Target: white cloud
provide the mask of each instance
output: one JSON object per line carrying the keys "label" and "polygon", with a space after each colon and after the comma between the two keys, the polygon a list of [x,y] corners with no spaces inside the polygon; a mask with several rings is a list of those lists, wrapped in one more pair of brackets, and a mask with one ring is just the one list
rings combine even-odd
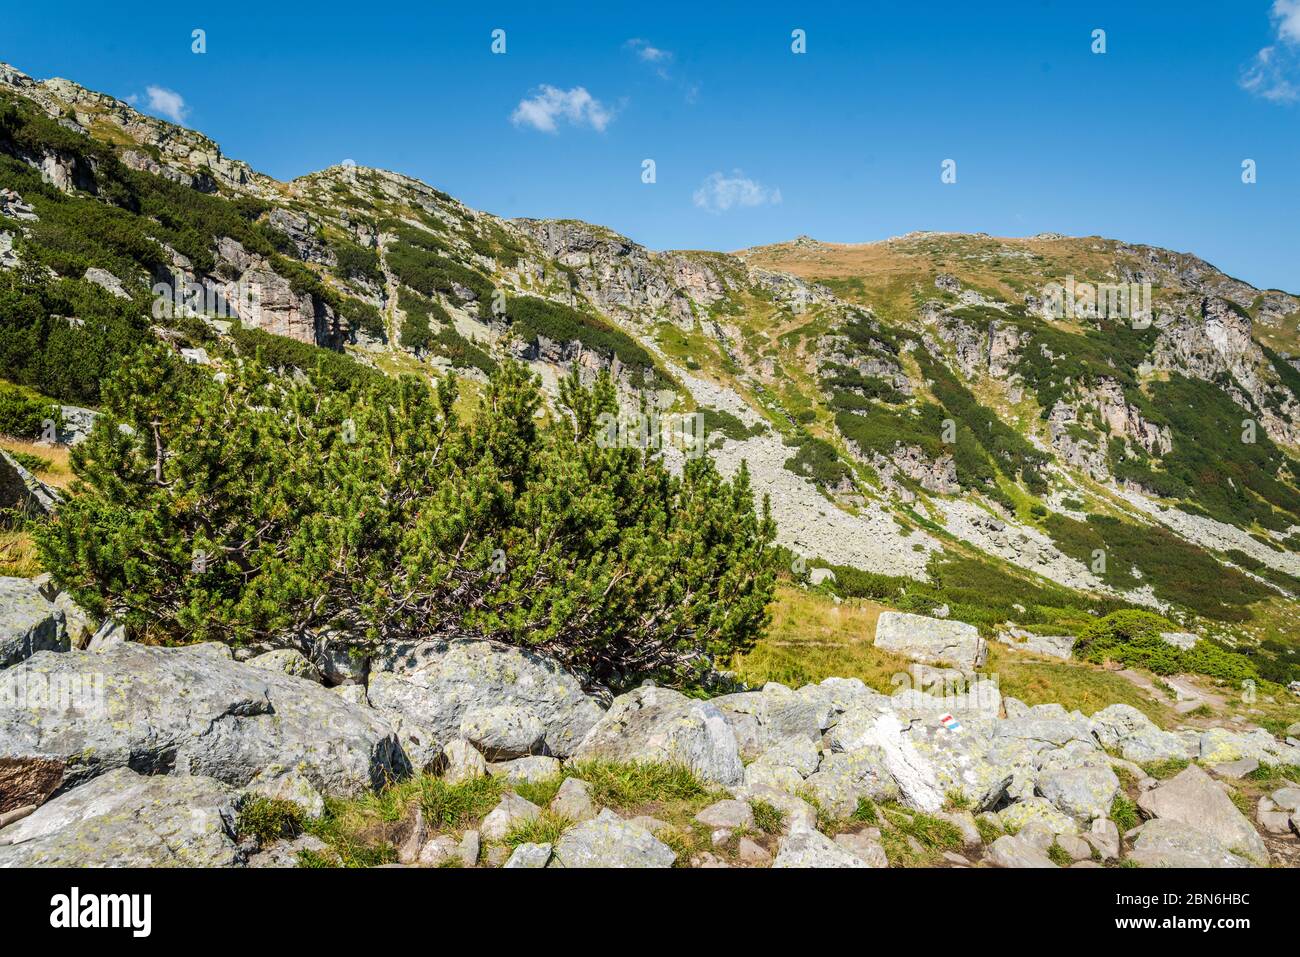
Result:
{"label": "white cloud", "polygon": [[756,181],[745,177],[742,170],[733,170],[730,176],[717,172],[710,174],[693,194],[694,205],[711,213],[720,213],[736,208],[745,208],[782,203],[780,189],[769,189]]}
{"label": "white cloud", "polygon": [[1291,103],[1300,100],[1300,91],[1293,80],[1300,76],[1300,0],[1275,0],[1270,12],[1276,36],[1276,42],[1261,49],[1242,71],[1238,84],[1246,91],[1274,103]]}
{"label": "white cloud", "polygon": [[1275,0],[1272,10],[1272,16],[1276,23],[1279,37],[1294,43],[1300,43],[1300,0]]}
{"label": "white cloud", "polygon": [[183,125],[190,111],[181,94],[169,89],[155,85],[151,85],[146,88],[148,100],[147,109],[166,118],[179,125]]}
{"label": "white cloud", "polygon": [[625,46],[635,52],[639,59],[649,63],[664,63],[672,61],[674,55],[669,51],[657,48],[641,38],[634,38],[626,42]]}
{"label": "white cloud", "polygon": [[613,118],[613,111],[591,96],[584,87],[578,86],[566,91],[549,85],[541,85],[532,96],[521,100],[511,116],[511,121],[518,126],[529,126],[542,132],[557,133],[559,122],[563,121],[575,126],[588,126],[598,131],[604,131]]}
{"label": "white cloud", "polygon": [[1244,68],[1239,82],[1242,88],[1251,93],[1273,102],[1282,103],[1295,102],[1300,96],[1300,91],[1287,79],[1288,65],[1293,58],[1284,52],[1279,57],[1278,48],[1271,46],[1260,50],[1248,68]]}

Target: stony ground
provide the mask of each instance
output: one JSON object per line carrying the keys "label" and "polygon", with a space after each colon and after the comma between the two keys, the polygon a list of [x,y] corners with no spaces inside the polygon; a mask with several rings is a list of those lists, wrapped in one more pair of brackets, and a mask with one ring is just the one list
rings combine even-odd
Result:
{"label": "stony ground", "polygon": [[904,681],[828,676],[795,688],[775,681],[705,700],[649,684],[616,697],[588,695],[573,677],[540,655],[490,642],[454,638],[413,642],[364,661],[330,645],[235,654],[220,644],[161,649],[128,642],[110,626],[90,636],[72,608],[30,582],[7,579],[0,677],[0,865],[808,867],[1294,866],[1300,859],[1300,724],[1277,736],[1260,727],[1216,725],[1202,717],[1163,726],[1129,702],[1081,710],[1053,702],[1026,703],[978,672],[988,647],[963,623],[875,610],[875,649],[887,661],[913,663]]}

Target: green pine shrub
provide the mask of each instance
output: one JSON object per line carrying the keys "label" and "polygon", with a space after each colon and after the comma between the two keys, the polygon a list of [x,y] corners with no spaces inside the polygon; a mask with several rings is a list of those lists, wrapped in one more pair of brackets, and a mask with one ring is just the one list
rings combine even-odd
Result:
{"label": "green pine shrub", "polygon": [[598,417],[615,408],[613,384],[604,376],[589,390],[567,379],[560,398],[569,417],[551,428],[538,425],[539,387],[518,363],[501,367],[492,378],[477,415],[462,420],[453,409],[455,379],[444,379],[435,390],[417,379],[331,378],[331,369],[289,358],[306,377],[276,377],[252,360],[220,383],[186,365],[163,347],[142,348],[105,387],[104,415],[70,460],[82,489],[36,537],[44,566],[94,614],[113,613],[141,640],[170,643],[216,640],[239,644],[345,621],[361,647],[433,632],[493,638],[545,651],[590,679],[618,685],[645,674],[688,683],[718,659],[750,648],[765,627],[775,580],[768,552],[775,528],[766,510],[756,515],[747,471],[725,481],[707,457],[690,460],[679,477],[639,450],[598,446]]}

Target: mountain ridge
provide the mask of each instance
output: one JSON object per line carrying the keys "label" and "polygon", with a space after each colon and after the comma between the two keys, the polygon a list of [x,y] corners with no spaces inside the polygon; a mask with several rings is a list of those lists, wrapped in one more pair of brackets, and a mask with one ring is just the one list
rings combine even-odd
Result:
{"label": "mountain ridge", "polygon": [[[339,351],[370,369],[438,378],[455,369],[474,388],[502,358],[525,360],[553,395],[563,372],[612,372],[629,415],[650,398],[666,412],[700,413],[709,424],[711,452],[728,474],[749,462],[759,490],[772,496],[782,543],[810,563],[835,567],[849,590],[853,569],[886,577],[891,599],[955,566],[1050,582],[1073,596],[1075,611],[1029,610],[1010,626],[1071,629],[1100,598],[1155,609],[1230,644],[1279,640],[1279,616],[1293,615],[1300,571],[1300,509],[1295,456],[1300,434],[1300,360],[1295,359],[1300,298],[1234,280],[1193,255],[1097,237],[996,238],[983,233],[917,232],[861,244],[831,244],[803,238],[736,251],[651,250],[608,228],[571,219],[504,218],[470,208],[434,186],[398,172],[340,163],[281,183],[224,154],[213,140],[64,80],[36,81],[0,64],[0,90],[36,105],[70,140],[18,116],[0,149],[13,159],[11,211],[30,204],[36,222],[5,214],[0,231],[18,261],[32,260],[79,289],[122,287],[122,310],[143,309],[157,283],[174,276],[213,292],[234,281],[259,287],[262,301],[239,324]],[[1043,289],[1069,279],[1084,283],[1152,283],[1152,315],[1141,330],[1107,316],[1052,316]],[[128,244],[51,227],[65,205],[85,214],[109,208],[141,238]],[[190,349],[229,350],[228,331],[199,309],[158,320]],[[1223,602],[1199,596],[1141,541],[1157,532],[1187,568],[1232,579]],[[148,184],[114,168],[110,161],[171,185],[135,210],[118,202],[122,190]],[[1259,442],[1235,443],[1221,433],[1243,414],[1258,424]],[[1213,434],[1226,468],[1208,478],[1200,441]],[[187,195],[208,204],[188,221],[174,208]],[[18,179],[19,165],[37,174],[48,195]],[[1279,667],[1294,667],[1285,649],[1273,655]]]}

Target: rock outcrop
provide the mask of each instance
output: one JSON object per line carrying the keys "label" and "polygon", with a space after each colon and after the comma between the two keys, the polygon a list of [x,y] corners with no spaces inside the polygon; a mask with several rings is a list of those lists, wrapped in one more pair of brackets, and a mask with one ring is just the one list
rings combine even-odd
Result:
{"label": "rock outcrop", "polygon": [[668,688],[643,687],[615,699],[609,710],[592,728],[573,755],[576,760],[673,763],[685,765],[704,780],[724,785],[740,784],[744,773],[736,737],[720,709],[711,703],[689,698]]}
{"label": "rock outcrop", "polygon": [[971,671],[983,664],[987,654],[987,646],[974,626],[954,620],[939,619],[899,612],[884,612],[879,616],[874,643],[877,647],[904,655],[914,660],[934,664],[950,664]]}
{"label": "rock outcrop", "polygon": [[124,767],[112,770],[41,807],[20,822],[0,830],[0,867],[228,867],[242,863],[244,855],[234,837],[238,798],[235,789],[211,777],[186,775],[144,776]]}
{"label": "rock outcrop", "polygon": [[5,669],[29,658],[39,651],[64,651],[68,649],[67,625],[65,612],[44,596],[36,585],[27,579],[0,577],[0,669]]}
{"label": "rock outcrop", "polygon": [[374,711],[359,708],[313,682],[235,662],[218,645],[166,650],[125,642],[102,652],[41,653],[0,673],[0,810],[43,801],[120,767],[144,773],[202,775],[241,788],[272,763],[299,769],[323,795],[356,796],[406,773],[409,765],[391,726]]}
{"label": "rock outcrop", "polygon": [[368,691],[369,701],[382,712],[398,715],[427,731],[435,748],[463,735],[462,724],[470,710],[484,706],[514,708],[520,721],[541,723],[542,739],[529,747],[561,758],[570,756],[600,719],[603,711],[598,702],[584,692],[578,681],[546,656],[496,642],[453,639],[428,641],[395,648],[376,658],[370,666]]}

